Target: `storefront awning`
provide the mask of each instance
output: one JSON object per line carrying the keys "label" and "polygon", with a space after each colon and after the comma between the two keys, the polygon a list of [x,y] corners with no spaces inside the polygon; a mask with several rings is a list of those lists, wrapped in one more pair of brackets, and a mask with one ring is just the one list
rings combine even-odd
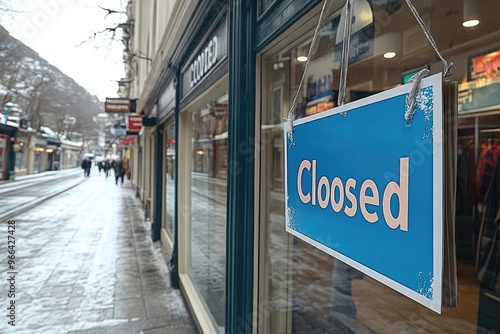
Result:
{"label": "storefront awning", "polygon": [[11,137],[14,137],[18,129],[19,128],[15,127],[5,124],[0,123],[0,134],[5,134]]}

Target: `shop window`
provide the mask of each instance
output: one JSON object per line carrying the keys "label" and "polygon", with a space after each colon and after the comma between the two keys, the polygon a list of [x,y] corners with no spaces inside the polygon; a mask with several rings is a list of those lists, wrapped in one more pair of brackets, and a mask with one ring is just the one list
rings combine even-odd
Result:
{"label": "shop window", "polygon": [[16,158],[15,166],[15,170],[16,172],[26,170],[27,166],[26,159],[26,144],[24,143],[18,143],[19,147],[17,151],[15,156]]}
{"label": "shop window", "polygon": [[175,198],[176,194],[175,187],[175,178],[176,172],[175,168],[176,158],[176,149],[175,126],[175,121],[166,125],[164,134],[165,142],[165,162],[164,166],[165,172],[164,178],[165,182],[165,203],[164,228],[171,239],[173,239],[174,231],[174,220]]}
{"label": "shop window", "polygon": [[211,98],[194,110],[189,113],[188,117],[190,124],[190,156],[191,166],[189,176],[191,186],[188,193],[191,208],[189,237],[190,241],[190,263],[188,271],[197,291],[216,326],[223,331],[225,318],[226,250],[226,229],[227,161],[227,134],[228,94]]}
{"label": "shop window", "polygon": [[[285,232],[285,195],[283,187],[283,121],[291,109],[295,118],[307,117],[336,107],[339,89],[342,12],[343,1],[331,1],[310,60],[307,56],[319,15],[299,20],[261,54],[261,103],[260,118],[259,215],[258,303],[257,322],[260,333],[352,333],[431,332],[451,333],[500,331],[500,233],[497,214],[500,210],[500,108],[500,65],[498,24],[495,15],[500,9],[499,1],[438,1],[423,0],[413,2],[433,35],[439,49],[455,66],[450,80],[459,81],[458,169],[457,174],[456,231],[459,295],[459,307],[437,314]],[[406,83],[409,75],[427,66],[433,74],[442,71],[442,65],[404,1],[365,1],[355,6],[346,97],[347,103]],[[463,27],[462,22],[471,2],[474,6],[480,24],[471,28]],[[300,86],[296,104],[291,105]]]}
{"label": "shop window", "polygon": [[3,180],[7,174],[7,170],[5,161],[7,161],[7,156],[8,152],[7,148],[8,138],[6,135],[0,135],[0,180]]}

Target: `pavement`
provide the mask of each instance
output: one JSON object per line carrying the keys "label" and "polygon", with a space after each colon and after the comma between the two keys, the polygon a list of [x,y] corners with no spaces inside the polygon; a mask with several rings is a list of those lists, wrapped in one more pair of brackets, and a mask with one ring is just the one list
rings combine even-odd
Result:
{"label": "pavement", "polygon": [[[0,319],[0,333],[98,334],[103,333],[142,333],[146,334],[173,333],[178,334],[198,333],[180,291],[171,287],[167,256],[159,242],[153,243],[151,239],[150,222],[145,221],[140,201],[136,198],[128,180],[122,185],[115,185],[113,177],[106,178],[94,170],[90,177],[83,180],[79,185],[13,217],[14,224],[9,224],[5,221],[0,222],[1,252],[8,253],[7,242],[8,234],[15,238],[15,264],[9,269],[6,259],[0,263],[1,280],[0,289],[0,309],[4,310]],[[14,303],[15,327],[10,324],[8,307]],[[15,231],[9,234],[8,226],[15,225]],[[9,282],[10,276],[15,276],[13,281]]]}

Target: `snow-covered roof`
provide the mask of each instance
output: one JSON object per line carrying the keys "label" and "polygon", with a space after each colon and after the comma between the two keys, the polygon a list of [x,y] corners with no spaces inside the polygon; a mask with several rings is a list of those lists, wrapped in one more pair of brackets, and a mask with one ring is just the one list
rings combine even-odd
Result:
{"label": "snow-covered roof", "polygon": [[62,144],[64,144],[74,146],[82,147],[83,143],[83,142],[72,141],[65,139],[61,139]]}
{"label": "snow-covered roof", "polygon": [[57,136],[57,134],[51,129],[47,127],[43,126],[42,127],[41,125],[40,130],[47,134],[54,136]]}
{"label": "snow-covered roof", "polygon": [[8,122],[6,124],[14,127],[19,128],[19,123],[14,122],[10,121],[6,121]]}

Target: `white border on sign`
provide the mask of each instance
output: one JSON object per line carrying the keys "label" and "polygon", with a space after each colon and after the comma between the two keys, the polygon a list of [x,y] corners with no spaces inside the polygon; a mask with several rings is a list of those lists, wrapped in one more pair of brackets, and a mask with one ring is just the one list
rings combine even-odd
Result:
{"label": "white border on sign", "polygon": [[[433,269],[434,273],[433,290],[433,301],[413,290],[353,260],[294,230],[289,228],[288,201],[288,139],[286,128],[284,133],[285,151],[285,187],[286,203],[285,207],[286,231],[345,263],[432,310],[440,314],[442,305],[443,233],[443,134],[443,113],[442,74],[440,73],[425,78],[421,81],[420,88],[433,86],[434,90],[432,126],[433,132],[433,205]],[[412,87],[410,83],[331,109],[308,117],[293,121],[294,126],[310,122],[337,114],[345,112],[397,96],[410,93]]]}

